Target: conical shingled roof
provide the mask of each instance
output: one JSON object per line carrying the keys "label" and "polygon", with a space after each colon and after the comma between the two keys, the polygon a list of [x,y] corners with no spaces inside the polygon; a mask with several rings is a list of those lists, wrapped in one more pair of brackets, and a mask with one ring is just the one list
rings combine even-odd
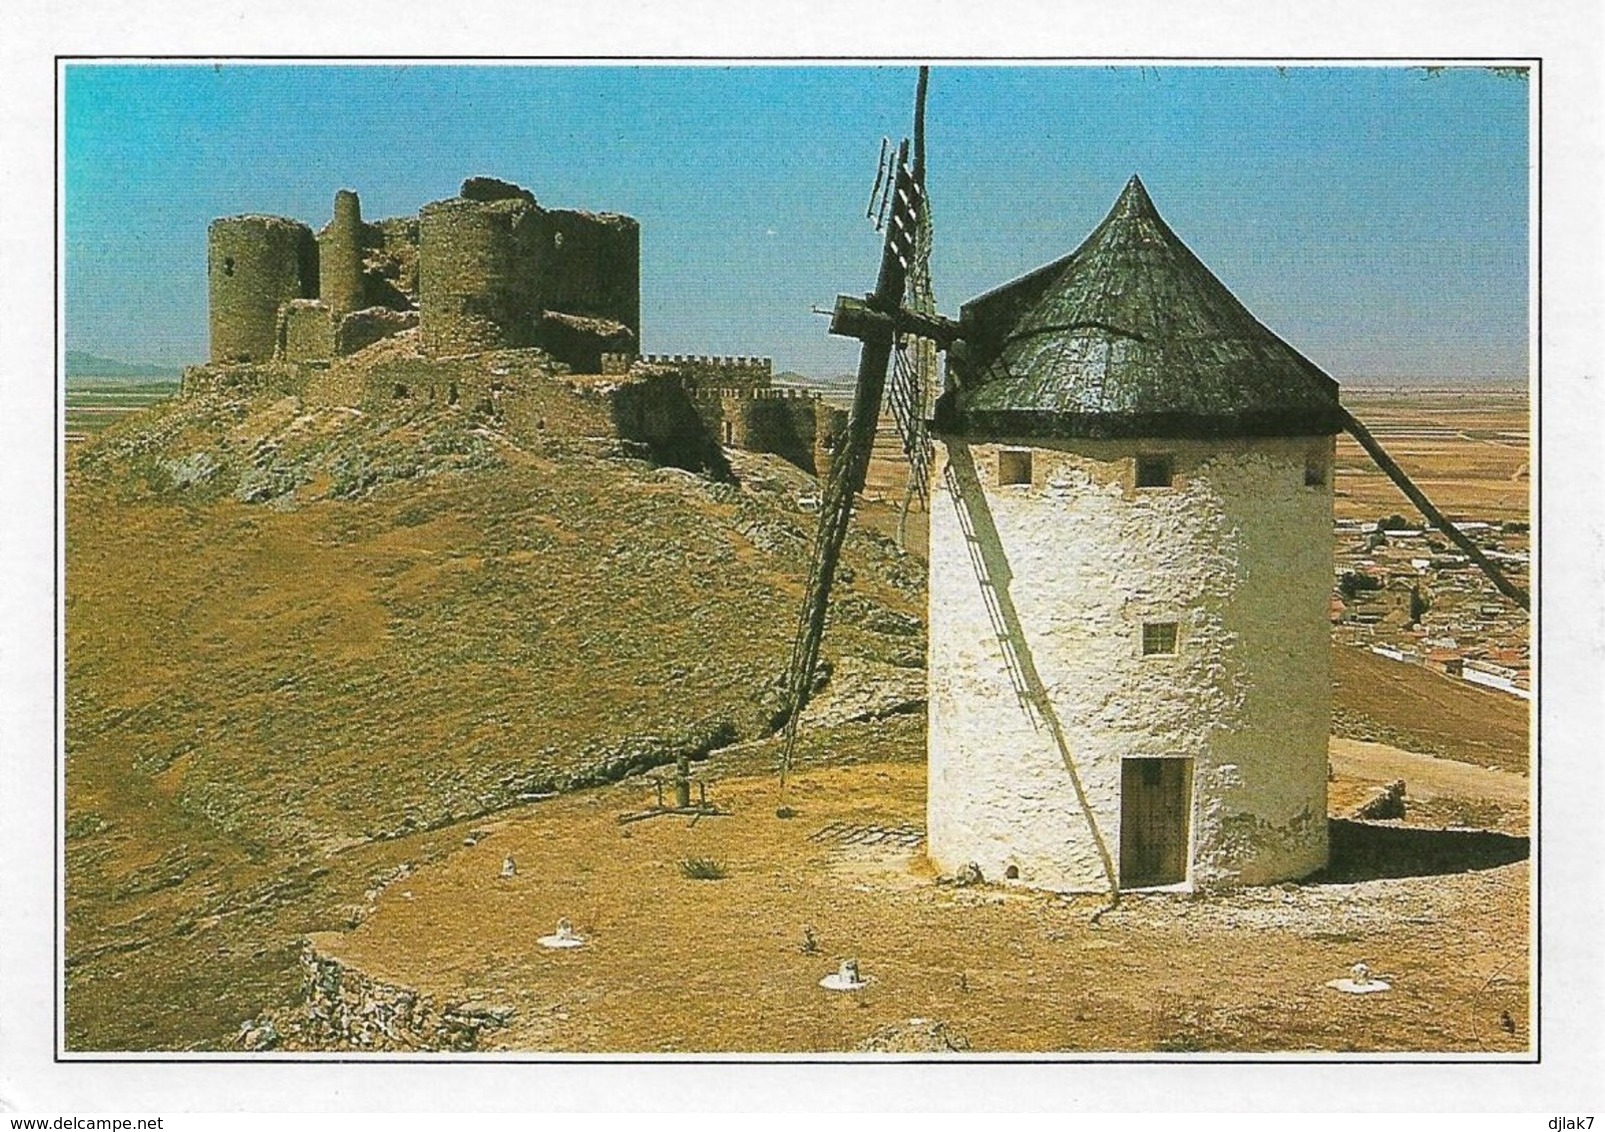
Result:
{"label": "conical shingled roof", "polygon": [[1264,435],[1328,435],[1341,430],[1336,382],[1255,319],[1161,219],[1139,178],[1133,175],[1109,215],[1074,253],[964,305],[960,316],[968,355],[951,361],[958,387],[939,401],[934,420],[937,432],[978,437],[1214,437]]}

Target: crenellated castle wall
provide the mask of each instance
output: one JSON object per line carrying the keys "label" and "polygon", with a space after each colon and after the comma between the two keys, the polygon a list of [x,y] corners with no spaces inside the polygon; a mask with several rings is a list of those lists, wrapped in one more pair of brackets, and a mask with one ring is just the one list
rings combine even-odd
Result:
{"label": "crenellated castle wall", "polygon": [[813,459],[813,472],[822,483],[830,476],[839,446],[846,436],[850,415],[847,410],[829,405],[821,399],[816,406]]}
{"label": "crenellated castle wall", "polygon": [[814,391],[772,385],[773,363],[770,357],[741,355],[651,354],[635,356],[623,351],[602,353],[597,371],[606,375],[623,375],[643,370],[674,375],[683,383],[708,433],[723,447],[778,455],[801,468],[822,476],[828,473],[835,447],[846,426],[846,413],[830,406]]}
{"label": "crenellated castle wall", "polygon": [[836,412],[815,392],[789,388],[699,387],[689,386],[693,403],[708,430],[724,447],[776,455],[817,476],[827,464],[840,428],[835,416]]}
{"label": "crenellated castle wall", "polygon": [[641,364],[675,369],[699,387],[770,386],[773,378],[773,365],[770,357],[742,356],[644,354],[637,359]]}

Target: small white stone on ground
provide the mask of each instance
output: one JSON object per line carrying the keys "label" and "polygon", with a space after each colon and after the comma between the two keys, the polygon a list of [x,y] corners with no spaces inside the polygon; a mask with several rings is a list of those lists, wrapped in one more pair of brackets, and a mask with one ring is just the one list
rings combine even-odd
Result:
{"label": "small white stone on ground", "polygon": [[841,991],[859,990],[867,984],[861,976],[857,959],[848,959],[842,961],[838,970],[821,979],[819,985],[827,989]]}
{"label": "small white stone on ground", "polygon": [[549,949],[567,949],[581,947],[585,941],[573,929],[570,921],[566,918],[561,918],[554,934],[540,937],[537,941],[540,945]]}
{"label": "small white stone on ground", "polygon": [[1390,989],[1389,983],[1371,977],[1368,965],[1362,962],[1353,965],[1350,977],[1328,981],[1325,985],[1345,993],[1362,994],[1384,992]]}

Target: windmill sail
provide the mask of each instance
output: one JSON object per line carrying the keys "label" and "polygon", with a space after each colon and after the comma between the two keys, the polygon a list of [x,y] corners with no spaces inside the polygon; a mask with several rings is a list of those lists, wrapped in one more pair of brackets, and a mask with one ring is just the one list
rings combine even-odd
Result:
{"label": "windmill sail", "polygon": [[[902,546],[909,508],[916,497],[924,507],[928,499],[928,484],[931,459],[931,440],[927,426],[937,393],[938,343],[930,338],[901,332],[896,342],[895,363],[886,396],[910,470],[898,528],[898,543]],[[912,203],[915,210],[914,250],[907,271],[905,309],[918,315],[933,316],[937,313],[930,267],[934,233],[929,195],[925,187],[924,111],[929,70],[922,68],[917,92],[912,176],[920,191]]]}
{"label": "windmill sail", "polygon": [[[924,508],[928,505],[928,489],[931,460],[931,440],[928,425],[938,393],[938,342],[928,337],[905,333],[898,336],[887,398],[910,471],[898,522],[897,543],[904,549],[908,515],[916,497]],[[905,310],[924,316],[937,315],[929,263],[933,233],[928,194],[920,194],[914,257],[910,263]]]}
{"label": "windmill sail", "polygon": [[[782,784],[790,770],[801,712],[811,696],[830,595],[855,500],[864,486],[895,344],[893,334],[869,334],[863,338],[855,391],[846,436],[839,447],[822,499],[807,586],[786,677],[787,729],[780,764]],[[899,145],[889,194],[889,212],[876,287],[867,300],[868,311],[886,318],[890,326],[902,312],[904,295],[919,251],[919,231],[923,209],[923,111],[927,69],[921,68],[916,107],[916,144],[914,166],[909,166],[909,141]]]}

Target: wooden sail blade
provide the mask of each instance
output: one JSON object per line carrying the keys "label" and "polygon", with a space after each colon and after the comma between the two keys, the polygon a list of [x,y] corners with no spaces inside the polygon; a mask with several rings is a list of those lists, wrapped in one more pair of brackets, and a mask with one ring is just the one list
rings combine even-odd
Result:
{"label": "wooden sail blade", "polygon": [[919,187],[908,165],[909,143],[905,140],[899,149],[888,224],[876,285],[864,304],[873,317],[863,337],[854,396],[846,436],[836,456],[822,502],[805,594],[786,678],[786,738],[779,766],[783,783],[795,748],[799,717],[810,697],[831,594],[855,499],[862,490],[867,473],[894,343],[891,322],[900,313],[917,232]]}
{"label": "wooden sail blade", "polygon": [[872,449],[890,351],[890,343],[866,342],[861,353],[855,397],[846,435],[837,453],[822,502],[803,606],[800,613],[787,678],[787,711],[786,739],[781,761],[782,778],[789,771],[800,715],[810,697],[827,615],[830,595],[856,496],[862,490]]}
{"label": "wooden sail blade", "polygon": [[[896,365],[887,396],[910,470],[897,530],[898,547],[904,547],[909,510],[916,498],[927,507],[932,438],[927,425],[937,393],[939,341],[916,331],[901,336],[895,357]],[[906,281],[905,311],[924,316],[936,316],[936,304],[930,266],[934,234],[929,193],[925,178],[925,112],[930,68],[921,67],[916,97],[912,177],[917,192],[914,249]]]}
{"label": "wooden sail blade", "polygon": [[914,248],[907,277],[904,320],[894,356],[895,365],[886,396],[910,471],[899,523],[899,546],[903,543],[902,533],[910,507],[915,497],[926,506],[931,458],[931,439],[927,422],[933,412],[939,368],[938,351],[944,342],[915,328],[905,328],[910,315],[936,320],[936,305],[930,267],[933,233],[929,195],[916,172],[917,197]]}

